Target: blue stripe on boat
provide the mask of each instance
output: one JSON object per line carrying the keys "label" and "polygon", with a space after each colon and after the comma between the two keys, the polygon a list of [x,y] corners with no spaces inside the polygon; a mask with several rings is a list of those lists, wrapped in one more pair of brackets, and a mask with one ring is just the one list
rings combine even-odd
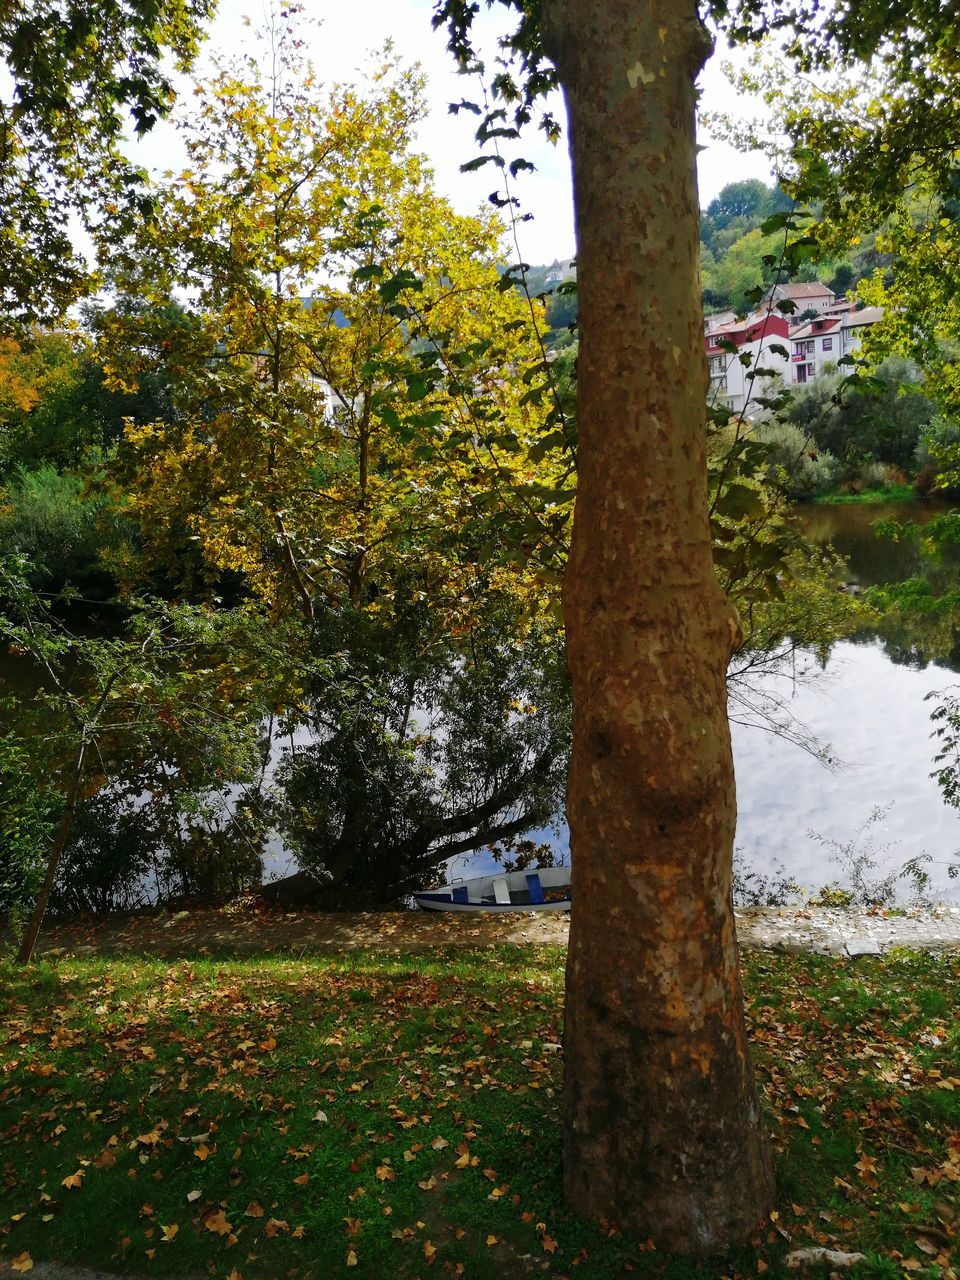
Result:
{"label": "blue stripe on boat", "polygon": [[535,873],[527,873],[526,878],[531,904],[541,904],[545,902],[545,899],[539,876]]}

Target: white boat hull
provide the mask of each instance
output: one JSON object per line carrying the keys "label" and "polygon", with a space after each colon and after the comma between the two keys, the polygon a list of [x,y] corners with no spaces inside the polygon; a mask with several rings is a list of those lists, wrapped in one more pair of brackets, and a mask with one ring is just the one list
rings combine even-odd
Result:
{"label": "white boat hull", "polygon": [[569,911],[571,906],[570,869],[564,866],[533,871],[521,871],[457,880],[413,896],[419,907],[424,910],[466,912],[554,912]]}

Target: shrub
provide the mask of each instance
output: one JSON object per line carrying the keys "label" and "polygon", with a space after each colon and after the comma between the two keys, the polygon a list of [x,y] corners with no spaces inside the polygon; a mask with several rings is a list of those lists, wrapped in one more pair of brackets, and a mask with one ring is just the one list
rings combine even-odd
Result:
{"label": "shrub", "polygon": [[771,479],[778,475],[788,495],[795,500],[807,500],[835,488],[840,479],[842,468],[838,459],[828,452],[818,452],[803,431],[792,422],[768,422],[756,427],[756,437],[770,447]]}
{"label": "shrub", "polygon": [[954,488],[942,484],[943,464],[946,458],[956,456],[960,442],[960,426],[936,414],[922,432],[915,451],[915,461],[918,469],[917,488],[923,493],[938,489],[945,492],[957,492]]}
{"label": "shrub", "polygon": [[58,915],[91,913],[95,914],[131,909],[145,904],[151,896],[147,888],[147,877],[152,865],[151,850],[144,838],[142,811],[106,790],[85,800],[78,808],[70,838],[63,852],[51,901],[51,911]]}
{"label": "shrub", "polygon": [[898,467],[888,463],[874,461],[866,464],[860,472],[859,480],[864,489],[881,489],[888,488],[895,484],[902,483],[904,479],[902,471]]}
{"label": "shrub", "polygon": [[85,482],[76,475],[60,473],[50,464],[31,471],[19,468],[7,482],[5,498],[0,506],[0,554],[19,553],[27,557],[34,567],[35,585],[58,588],[66,585],[103,588],[108,581],[100,565],[101,530],[100,518],[103,513],[103,501],[85,495]]}
{"label": "shrub", "polygon": [[874,373],[876,381],[867,388],[843,387],[844,376],[838,371],[820,378],[794,395],[787,411],[789,419],[805,431],[819,454],[830,453],[839,458],[848,472],[853,473],[866,463],[876,461],[907,469],[914,465],[917,445],[933,414],[933,403],[917,389],[918,371],[910,362],[898,357],[890,357],[879,365]]}
{"label": "shrub", "polygon": [[1,734],[0,739],[0,914],[16,937],[32,907],[44,874],[48,842],[53,830],[53,798],[38,776],[36,752],[30,752],[24,742],[9,734]]}
{"label": "shrub", "polygon": [[211,795],[200,800],[187,794],[137,793],[115,784],[86,799],[78,811],[58,872],[50,908],[57,914],[99,914],[128,910],[177,898],[193,898],[208,902],[225,901],[262,880],[262,833],[248,796]]}

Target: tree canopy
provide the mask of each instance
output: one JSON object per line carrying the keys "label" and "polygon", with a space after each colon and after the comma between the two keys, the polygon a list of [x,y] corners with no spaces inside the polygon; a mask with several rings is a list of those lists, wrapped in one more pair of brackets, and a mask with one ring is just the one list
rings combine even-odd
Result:
{"label": "tree canopy", "polygon": [[0,101],[0,321],[8,327],[56,317],[87,287],[89,267],[75,245],[69,222],[75,216],[90,232],[107,232],[119,218],[149,215],[150,204],[141,175],[125,157],[121,145],[126,129],[142,135],[171,110],[174,98],[172,70],[185,70],[195,57],[204,23],[213,14],[213,0],[108,0],[92,5],[81,0],[4,0],[0,7],[0,57],[8,80]]}

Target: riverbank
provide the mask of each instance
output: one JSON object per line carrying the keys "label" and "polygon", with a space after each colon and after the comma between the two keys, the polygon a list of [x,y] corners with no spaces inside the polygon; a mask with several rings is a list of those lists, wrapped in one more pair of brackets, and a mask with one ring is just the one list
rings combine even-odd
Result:
{"label": "riverbank", "polygon": [[851,504],[872,505],[884,503],[910,503],[919,501],[920,496],[912,483],[898,483],[880,487],[862,489],[858,491],[835,490],[817,495],[812,499],[812,505],[847,505]]}
{"label": "riverbank", "polygon": [[[261,955],[293,956],[336,955],[359,951],[393,954],[457,947],[473,949],[531,945],[566,946],[570,916],[563,914],[507,913],[499,914],[398,911],[328,913],[303,911],[272,912],[226,908],[113,917],[53,926],[42,932],[36,954],[49,959],[90,956],[219,957]],[[737,909],[737,927],[741,949],[838,956],[880,954],[900,947],[932,951],[960,950],[960,906],[946,906],[891,912],[805,906]]]}

